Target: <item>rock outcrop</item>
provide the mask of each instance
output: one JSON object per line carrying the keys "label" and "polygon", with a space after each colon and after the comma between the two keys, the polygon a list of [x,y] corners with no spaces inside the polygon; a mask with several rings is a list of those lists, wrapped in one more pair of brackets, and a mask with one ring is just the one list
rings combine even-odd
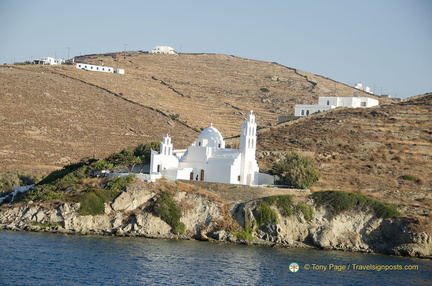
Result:
{"label": "rock outcrop", "polygon": [[[156,238],[173,238],[223,241],[252,244],[273,245],[292,247],[314,247],[324,249],[381,253],[428,258],[432,258],[432,235],[425,231],[414,231],[411,226],[412,222],[406,218],[386,219],[378,218],[371,212],[346,211],[330,219],[324,207],[316,208],[312,200],[306,202],[314,213],[312,218],[307,219],[301,211],[295,209],[291,215],[285,215],[275,206],[270,206],[277,215],[277,223],[266,223],[259,226],[255,217],[260,200],[229,204],[217,195],[194,186],[179,182],[171,184],[166,191],[170,191],[176,204],[181,211],[180,221],[185,225],[186,231],[182,234],[174,234],[171,226],[157,215],[152,208],[162,188],[150,184],[140,183],[132,184],[111,203],[105,205],[105,210],[103,214],[92,216],[79,215],[80,204],[61,202],[34,202],[1,205],[0,228],[12,230],[23,230],[57,232],[76,234],[88,234],[134,236],[140,236]],[[251,236],[246,240],[237,234],[248,228]]]}

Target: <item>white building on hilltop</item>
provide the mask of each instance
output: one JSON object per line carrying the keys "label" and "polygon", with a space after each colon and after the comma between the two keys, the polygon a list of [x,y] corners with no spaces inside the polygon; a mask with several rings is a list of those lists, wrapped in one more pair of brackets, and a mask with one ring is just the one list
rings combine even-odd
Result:
{"label": "white building on hilltop", "polygon": [[153,48],[151,53],[168,54],[177,54],[177,53],[172,47],[166,46],[157,46]]}
{"label": "white building on hilltop", "polygon": [[356,108],[359,107],[371,107],[379,105],[379,101],[375,99],[366,97],[359,97],[356,96],[352,97],[319,97],[318,101],[318,105],[304,105],[296,104],[294,107],[295,110],[294,115],[297,116],[306,116],[317,112],[321,112],[340,107]]}
{"label": "white building on hilltop", "polygon": [[96,65],[80,63],[76,63],[76,68],[90,71],[96,71],[110,73],[114,73],[123,74],[125,73],[124,69],[116,69],[102,65]]}
{"label": "white building on hilltop", "polygon": [[363,87],[362,83],[356,83],[354,87],[354,88],[364,91],[368,93],[373,94],[373,93],[370,88],[370,87],[367,86]]}
{"label": "white building on hilltop", "polygon": [[220,132],[212,126],[205,128],[199,135],[195,142],[192,143],[187,150],[181,150],[177,152],[173,149],[173,145],[169,136],[165,136],[160,144],[160,153],[153,151],[151,156],[150,169],[150,176],[149,180],[152,181],[162,177],[170,180],[195,180],[211,182],[249,185],[268,184],[273,184],[273,177],[266,174],[260,174],[257,162],[255,157],[257,138],[256,134],[257,126],[255,120],[255,116],[251,110],[246,122],[242,123],[239,149],[225,148],[225,142]]}
{"label": "white building on hilltop", "polygon": [[60,65],[64,63],[66,61],[62,59],[58,59],[51,57],[43,57],[40,59],[36,59],[32,60],[32,64],[49,65]]}

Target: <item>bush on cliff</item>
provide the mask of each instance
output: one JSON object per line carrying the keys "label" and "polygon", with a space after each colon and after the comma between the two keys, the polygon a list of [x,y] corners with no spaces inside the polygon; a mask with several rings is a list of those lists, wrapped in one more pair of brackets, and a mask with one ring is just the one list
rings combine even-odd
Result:
{"label": "bush on cliff", "polygon": [[175,202],[172,194],[168,192],[162,192],[156,196],[155,202],[153,206],[153,211],[155,215],[159,217],[169,225],[171,226],[171,232],[174,234],[182,234],[186,231],[186,226],[180,221],[181,215],[181,211]]}
{"label": "bush on cliff", "polygon": [[104,204],[110,202],[116,198],[120,193],[120,191],[91,188],[89,188],[78,195],[70,199],[73,201],[80,203],[79,215],[100,215],[104,213],[105,208]]}
{"label": "bush on cliff", "polygon": [[276,196],[272,196],[264,198],[263,201],[264,201],[270,205],[274,205],[274,202],[281,212],[281,214],[285,216],[289,216],[293,213],[292,202],[292,195],[278,195]]}
{"label": "bush on cliff", "polygon": [[268,224],[276,224],[278,223],[277,214],[273,209],[271,209],[270,205],[265,202],[266,201],[261,201],[258,206],[255,213],[254,214],[257,224],[257,228],[258,228],[263,225]]}
{"label": "bush on cliff", "polygon": [[301,202],[294,206],[293,199],[293,195],[277,195],[275,196],[270,196],[263,199],[263,201],[270,205],[270,206],[274,204],[276,205],[280,212],[284,216],[290,216],[294,213],[294,209],[297,212],[301,212],[307,221],[311,221],[313,218],[313,211],[312,207],[306,204]]}
{"label": "bush on cliff", "polygon": [[307,189],[319,180],[320,176],[319,172],[313,167],[312,160],[295,152],[288,152],[281,163],[278,163],[273,166],[271,172],[273,175],[277,175],[280,179],[279,184],[292,186],[294,188]]}
{"label": "bush on cliff", "polygon": [[329,218],[331,219],[344,211],[353,210],[367,211],[370,210],[374,212],[377,217],[382,218],[391,218],[400,215],[395,206],[393,205],[375,200],[363,195],[353,193],[349,193],[341,191],[321,191],[313,194],[313,198],[315,203],[317,207],[323,206],[327,209]]}
{"label": "bush on cliff", "polygon": [[296,208],[302,212],[304,217],[306,221],[311,221],[313,218],[314,213],[312,207],[304,203],[298,203],[296,207]]}

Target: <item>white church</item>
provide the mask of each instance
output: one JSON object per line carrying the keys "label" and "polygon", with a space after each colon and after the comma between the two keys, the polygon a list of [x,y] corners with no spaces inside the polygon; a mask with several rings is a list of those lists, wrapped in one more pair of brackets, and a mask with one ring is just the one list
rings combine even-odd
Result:
{"label": "white church", "polygon": [[221,134],[215,127],[211,126],[204,129],[199,135],[195,142],[190,145],[187,150],[174,150],[173,145],[169,136],[165,136],[160,144],[160,153],[152,151],[150,164],[149,181],[154,181],[160,178],[165,178],[171,180],[191,180],[224,183],[248,185],[273,184],[273,176],[259,172],[258,164],[255,158],[257,138],[256,132],[257,128],[255,120],[255,116],[251,110],[246,122],[241,123],[240,149],[225,148],[225,142]]}

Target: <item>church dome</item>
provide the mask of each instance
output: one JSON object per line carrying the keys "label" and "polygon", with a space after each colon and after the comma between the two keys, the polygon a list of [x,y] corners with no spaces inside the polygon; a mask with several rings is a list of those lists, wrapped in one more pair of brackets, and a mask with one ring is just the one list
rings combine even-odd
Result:
{"label": "church dome", "polygon": [[225,143],[221,134],[217,129],[212,126],[205,128],[200,134],[197,139],[196,144],[197,146],[208,147],[214,147],[223,148],[225,147]]}

